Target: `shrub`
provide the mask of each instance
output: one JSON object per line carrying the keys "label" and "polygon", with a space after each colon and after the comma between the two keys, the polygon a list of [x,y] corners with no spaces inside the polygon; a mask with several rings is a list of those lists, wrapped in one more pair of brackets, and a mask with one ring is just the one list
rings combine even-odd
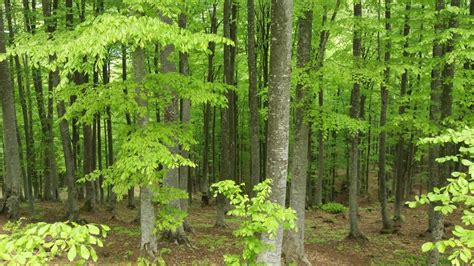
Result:
{"label": "shrub", "polygon": [[452,232],[454,236],[446,240],[442,240],[435,243],[431,242],[424,243],[422,247],[422,252],[426,252],[436,249],[441,253],[448,252],[450,261],[452,265],[474,265],[474,260],[472,256],[472,251],[474,248],[474,230],[471,229],[474,223],[474,129],[466,128],[460,131],[448,130],[447,133],[437,137],[422,139],[419,144],[448,144],[455,143],[459,146],[458,154],[437,159],[437,163],[458,162],[461,164],[464,171],[453,172],[448,180],[448,184],[444,187],[440,188],[434,188],[433,191],[419,197],[417,196],[413,202],[409,202],[409,206],[413,208],[420,204],[438,203],[434,210],[445,215],[452,213],[454,210],[460,208],[463,212],[461,219]]}
{"label": "shrub", "polygon": [[7,223],[3,229],[9,234],[0,234],[0,264],[17,265],[38,265],[45,264],[49,261],[57,256],[62,256],[66,255],[69,261],[74,261],[77,257],[81,260],[90,260],[97,261],[97,255],[94,246],[102,247],[104,245],[100,238],[105,238],[110,228],[105,225],[95,225],[93,224],[81,225],[71,222],[59,222],[51,224],[42,222],[24,225],[22,224],[23,218],[18,221],[11,223]]}
{"label": "shrub", "polygon": [[295,211],[290,208],[286,208],[276,203],[269,201],[269,197],[271,193],[271,179],[268,179],[252,188],[256,195],[252,198],[250,198],[242,192],[241,188],[245,184],[237,185],[233,180],[225,180],[212,185],[211,187],[214,191],[214,198],[219,193],[223,194],[234,208],[227,213],[230,215],[243,218],[238,229],[234,230],[233,234],[237,237],[243,238],[244,248],[241,256],[229,255],[225,255],[224,258],[226,265],[253,265],[258,255],[267,249],[271,248],[260,240],[260,235],[263,233],[268,234],[270,238],[274,238],[280,226],[286,229],[295,229],[296,216]]}
{"label": "shrub", "polygon": [[319,208],[325,212],[335,214],[344,212],[348,209],[345,206],[339,203],[331,202],[324,204]]}

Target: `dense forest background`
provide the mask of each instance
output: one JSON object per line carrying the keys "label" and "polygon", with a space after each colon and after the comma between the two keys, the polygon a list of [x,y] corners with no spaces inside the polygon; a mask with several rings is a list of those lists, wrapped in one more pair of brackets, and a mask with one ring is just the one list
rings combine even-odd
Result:
{"label": "dense forest background", "polygon": [[[113,243],[98,254],[108,258],[117,245],[131,254],[109,260],[113,263],[135,261],[191,264],[201,256],[196,250],[207,249],[204,264],[262,263],[270,265],[293,262],[300,264],[350,264],[352,255],[356,264],[395,263],[376,247],[395,249],[393,242],[404,252],[418,252],[422,243],[428,265],[436,265],[443,261],[472,263],[473,184],[474,130],[474,2],[466,0],[365,0],[361,1],[287,0],[190,0],[186,1],[112,0],[3,0],[0,9],[0,91],[2,105],[0,167],[2,225],[29,216],[0,239],[0,247],[10,250],[0,261],[23,264],[43,253],[45,262],[65,255],[72,261],[79,253],[83,259],[98,259],[92,243],[72,242],[56,251],[39,240],[31,245],[21,242],[21,228],[39,222],[74,221],[78,224],[63,223],[49,235],[64,238],[59,231],[90,223],[105,224]],[[342,243],[340,253],[324,249]],[[123,230],[133,245],[122,245]],[[409,210],[408,202],[429,206]],[[85,237],[97,230],[86,226]],[[242,253],[241,257],[224,256],[228,253]],[[391,258],[404,264],[400,256]],[[362,249],[368,254],[355,256]],[[426,259],[405,262],[416,264]]]}

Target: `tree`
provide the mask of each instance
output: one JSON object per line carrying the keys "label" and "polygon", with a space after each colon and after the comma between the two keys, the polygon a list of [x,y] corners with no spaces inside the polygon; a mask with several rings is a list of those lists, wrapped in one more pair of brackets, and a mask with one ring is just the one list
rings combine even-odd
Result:
{"label": "tree", "polygon": [[[6,210],[9,219],[15,219],[19,218],[20,190],[21,171],[19,150],[18,145],[16,121],[13,87],[10,77],[10,70],[7,60],[0,61],[0,88],[2,108],[3,129],[5,156],[5,182],[6,188],[4,196],[5,200],[2,204],[0,211]],[[0,54],[6,54],[6,48],[5,31],[3,19],[3,7],[0,7]]]}
{"label": "tree", "polygon": [[[351,135],[349,155],[350,156],[349,199],[349,207],[350,229],[349,237],[357,239],[363,237],[359,229],[358,222],[358,199],[357,195],[358,193],[359,171],[358,166],[359,144],[360,139],[358,130]],[[353,37],[353,48],[354,66],[356,71],[361,67],[362,61],[361,53],[362,51],[360,21],[359,21],[362,14],[362,6],[361,1],[355,1],[353,6],[354,8],[354,15],[355,21]],[[359,106],[360,102],[360,80],[359,82],[355,76],[351,94],[351,102],[350,117],[355,120],[359,119],[360,110]]]}
{"label": "tree", "polygon": [[[293,149],[293,154],[292,175],[290,197],[290,208],[296,211],[297,217],[297,231],[288,231],[284,246],[284,250],[285,256],[288,262],[295,262],[299,264],[311,265],[306,257],[304,251],[304,233],[306,193],[306,187],[308,171],[308,167],[309,126],[306,113],[309,93],[309,88],[304,81],[306,77],[304,75],[296,86],[296,102],[297,106],[295,112],[295,141]],[[303,13],[298,19],[298,36],[297,59],[297,66],[308,74],[311,57],[311,47],[313,14],[311,4],[308,10]]]}
{"label": "tree", "polygon": [[[149,257],[154,258],[158,251],[157,240],[154,230],[156,219],[155,209],[152,202],[153,194],[151,188],[143,184],[140,188],[140,218],[141,240],[141,244],[140,244],[142,255]],[[145,55],[143,48],[137,47],[132,54],[132,60],[136,83],[144,80],[146,74]],[[143,108],[146,108],[148,104],[147,99],[140,86],[137,86],[135,90],[137,105]],[[149,118],[147,113],[145,113],[136,117],[138,127],[143,129],[147,126]]]}
{"label": "tree", "polygon": [[385,0],[385,20],[386,18],[385,28],[387,36],[387,40],[385,44],[384,63],[384,79],[381,85],[380,98],[381,96],[380,126],[381,130],[379,134],[378,169],[379,195],[379,199],[381,207],[381,215],[383,223],[382,232],[390,232],[392,229],[390,218],[388,213],[387,206],[386,167],[386,132],[385,128],[387,120],[388,96],[389,92],[387,87],[390,81],[390,70],[391,48],[391,36],[392,27],[389,21],[391,18],[391,0]]}
{"label": "tree", "polygon": [[259,130],[260,132],[259,119],[258,94],[257,73],[257,66],[256,59],[257,61],[255,38],[255,7],[254,0],[247,0],[247,52],[249,79],[249,105],[250,117],[251,157],[251,168],[250,187],[252,187],[260,181],[260,143]]}
{"label": "tree", "polygon": [[[272,0],[271,32],[272,32],[271,42],[270,69],[268,115],[267,153],[266,164],[266,177],[273,179],[272,192],[270,199],[275,202],[283,206],[285,205],[288,162],[288,158],[290,103],[291,71],[291,51],[293,8],[293,0],[282,1],[278,0]],[[272,265],[279,265],[281,260],[281,255],[283,232],[281,225],[274,238],[270,238],[267,234],[262,234],[262,240],[274,248],[264,252],[258,256],[258,261]]]}

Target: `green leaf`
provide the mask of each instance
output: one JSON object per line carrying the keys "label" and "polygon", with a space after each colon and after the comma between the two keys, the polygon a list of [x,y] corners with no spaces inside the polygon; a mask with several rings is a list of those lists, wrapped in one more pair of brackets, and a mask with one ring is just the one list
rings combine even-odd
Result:
{"label": "green leaf", "polygon": [[423,252],[427,252],[433,249],[434,248],[434,244],[431,242],[426,242],[428,243],[424,243],[422,246],[422,250]]}
{"label": "green leaf", "polygon": [[80,249],[81,255],[81,257],[86,260],[88,260],[90,256],[90,253],[87,247],[83,245],[82,244]]}
{"label": "green leaf", "polygon": [[77,254],[76,246],[74,244],[69,250],[67,256],[68,260],[72,262],[75,258]]}
{"label": "green leaf", "polygon": [[88,227],[90,233],[95,235],[99,235],[100,233],[100,231],[98,227],[94,225],[90,224],[86,226]]}

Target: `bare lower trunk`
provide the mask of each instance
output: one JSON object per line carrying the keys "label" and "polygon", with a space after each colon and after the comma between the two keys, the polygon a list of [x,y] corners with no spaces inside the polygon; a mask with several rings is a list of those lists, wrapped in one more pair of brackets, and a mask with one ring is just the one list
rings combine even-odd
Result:
{"label": "bare lower trunk", "polygon": [[[355,132],[350,139],[350,144],[349,155],[350,161],[349,184],[349,219],[350,227],[349,238],[359,238],[363,237],[359,229],[358,223],[358,194],[359,172],[358,166],[359,164],[358,160],[359,154],[359,132]],[[360,85],[356,80],[353,85],[351,96],[351,104],[350,117],[353,119],[359,119],[360,89]],[[360,29],[356,28],[354,29],[353,48],[353,54],[355,67],[360,67],[362,58],[361,55],[361,34]],[[362,4],[359,2],[354,2],[354,17],[361,17],[362,13]]]}
{"label": "bare lower trunk", "polygon": [[[155,233],[156,219],[155,209],[152,202],[153,196],[152,190],[147,186],[140,186],[140,218],[141,240],[141,244],[140,244],[142,256],[153,258],[156,256],[158,251],[157,240]],[[143,48],[137,48],[132,54],[133,68],[135,72],[135,82],[141,82],[144,80],[146,72],[145,59],[145,54]],[[139,107],[147,108],[148,103],[146,97],[143,95],[141,87],[137,87],[135,90],[137,95],[135,99]],[[143,129],[148,125],[149,118],[147,113],[137,116],[137,125]]]}
{"label": "bare lower trunk", "polygon": [[[20,189],[21,169],[18,147],[15,106],[13,88],[10,77],[10,72],[7,60],[5,60],[0,62],[0,92],[2,109],[4,145],[5,173],[5,192],[4,196],[6,200],[4,206],[0,206],[0,210],[3,210],[5,206],[6,208],[7,215],[9,219],[15,219],[19,218]],[[5,32],[3,20],[3,9],[0,7],[0,53],[6,53]]]}
{"label": "bare lower trunk", "polygon": [[254,0],[247,0],[247,14],[248,18],[247,31],[247,42],[249,78],[249,102],[250,120],[251,156],[250,187],[250,191],[260,180],[260,151],[259,128],[259,109],[258,105],[257,70],[256,60],[255,43],[255,11]]}
{"label": "bare lower trunk", "polygon": [[[63,149],[64,153],[64,157],[66,169],[66,174],[68,193],[68,199],[67,197],[68,207],[67,216],[69,221],[79,221],[79,209],[78,204],[76,183],[75,176],[75,169],[74,158],[70,136],[68,122],[66,119],[61,119],[60,124],[60,130]],[[64,101],[59,101],[57,108],[58,116],[63,117],[66,113]]]}
{"label": "bare lower trunk", "polygon": [[[290,207],[296,211],[297,219],[297,231],[288,231],[283,245],[285,257],[287,263],[296,263],[299,265],[310,264],[305,254],[304,247],[304,236],[306,189],[309,161],[309,126],[305,118],[307,107],[308,88],[303,84],[298,84],[296,88],[296,101],[297,106],[295,112],[295,141],[293,150],[292,176],[290,198]],[[313,15],[312,11],[306,11],[298,20],[298,37],[297,60],[297,66],[300,68],[306,68],[310,62],[311,57],[310,53],[311,49],[312,29],[312,25]]]}
{"label": "bare lower trunk", "polygon": [[[281,1],[272,0],[272,5],[271,44],[270,67],[268,124],[266,170],[266,177],[273,179],[271,200],[285,207],[288,161],[289,129],[290,105],[291,71],[291,53],[293,0]],[[281,225],[275,236],[270,238],[267,234],[262,234],[262,241],[272,247],[258,255],[258,261],[270,265],[281,265],[281,257],[283,230]]]}

